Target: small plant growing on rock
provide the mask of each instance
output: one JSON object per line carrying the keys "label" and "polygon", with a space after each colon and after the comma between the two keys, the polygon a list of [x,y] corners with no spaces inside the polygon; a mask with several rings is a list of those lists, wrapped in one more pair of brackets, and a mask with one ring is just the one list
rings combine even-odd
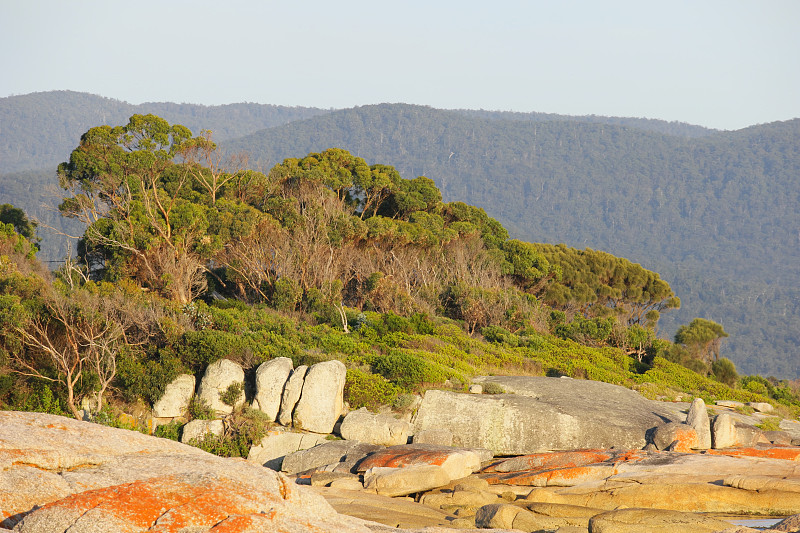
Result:
{"label": "small plant growing on rock", "polygon": [[483,384],[483,394],[503,394],[507,392],[500,384],[492,382],[488,382]]}
{"label": "small plant growing on rock", "polygon": [[226,389],[220,396],[220,400],[225,404],[229,406],[234,407],[240,397],[243,390],[243,384],[239,382],[234,382],[229,385]]}
{"label": "small plant growing on rock", "polygon": [[192,420],[212,420],[216,418],[213,409],[209,406],[201,399],[197,397],[193,397],[190,402],[187,409],[189,415]]}
{"label": "small plant growing on rock", "polygon": [[170,423],[157,426],[154,432],[154,436],[168,439],[176,441],[180,441],[180,433],[183,425],[182,423],[175,421],[170,422]]}
{"label": "small plant growing on rock", "polygon": [[760,423],[755,426],[764,431],[776,431],[780,430],[780,425],[781,417],[768,417],[764,419]]}

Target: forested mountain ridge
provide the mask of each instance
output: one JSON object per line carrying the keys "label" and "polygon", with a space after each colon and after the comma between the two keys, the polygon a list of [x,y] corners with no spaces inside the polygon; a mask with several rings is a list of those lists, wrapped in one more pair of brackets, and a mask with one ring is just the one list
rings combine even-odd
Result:
{"label": "forested mountain ridge", "polygon": [[0,173],[4,174],[23,170],[41,169],[56,165],[67,157],[85,131],[100,124],[115,125],[125,123],[131,115],[153,113],[175,123],[184,125],[197,134],[203,129],[213,131],[215,140],[236,138],[258,130],[329,112],[321,109],[304,107],[292,107],[247,103],[213,106],[167,103],[144,103],[138,105],[90,94],[71,91],[52,91],[0,98]]}
{"label": "forested mountain ridge", "polygon": [[[663,315],[660,335],[670,338],[678,325],[700,315],[722,323],[731,335],[723,350],[744,372],[791,377],[800,376],[800,305],[798,239],[799,120],[760,125],[733,132],[721,132],[677,123],[602,117],[562,117],[539,113],[527,114],[461,110],[450,111],[400,104],[386,104],[333,112],[298,108],[301,114],[276,118],[275,127],[226,143],[229,150],[250,150],[251,166],[266,170],[283,159],[338,146],[368,160],[394,165],[404,177],[429,176],[442,190],[445,200],[460,200],[483,207],[522,240],[557,243],[603,250],[634,260],[663,275],[682,299],[682,309]],[[256,104],[205,107],[182,104],[146,104],[135,106],[86,94],[63,91],[0,99],[0,202],[11,202],[61,228],[62,219],[39,208],[44,199],[53,208],[59,201],[54,164],[64,160],[86,128],[104,123],[123,124],[132,111],[159,114],[174,123],[186,124],[196,135],[202,129],[213,129],[217,140],[261,129],[252,109]],[[37,111],[35,117],[8,114],[9,102]],[[53,260],[63,255],[58,245],[45,251]],[[122,109],[116,121],[105,107]],[[173,106],[184,114],[176,116],[164,111]],[[227,110],[245,113],[226,119]],[[52,190],[46,199],[41,196],[46,185]],[[12,169],[33,169],[8,175]]]}

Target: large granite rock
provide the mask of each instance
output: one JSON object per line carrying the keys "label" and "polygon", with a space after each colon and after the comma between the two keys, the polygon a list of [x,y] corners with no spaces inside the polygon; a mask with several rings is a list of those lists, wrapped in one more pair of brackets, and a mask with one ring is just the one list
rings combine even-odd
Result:
{"label": "large granite rock", "polygon": [[[221,359],[211,364],[207,367],[198,389],[198,398],[203,401],[211,408],[220,414],[230,414],[234,408],[243,404],[245,400],[244,387],[244,371],[240,365],[228,359]],[[238,383],[241,387],[241,393],[231,406],[223,402],[221,396],[226,393],[229,387]]]}
{"label": "large granite rock", "polygon": [[343,410],[343,391],[345,382],[346,368],[342,361],[332,360],[312,365],[309,369],[305,377],[300,398],[293,412],[293,424],[295,428],[325,434],[331,433]]}
{"label": "large granite rock", "polygon": [[265,436],[260,443],[251,447],[247,459],[277,471],[281,470],[285,457],[290,454],[311,448],[325,442],[325,436],[318,434],[271,430]]}
{"label": "large granite rock", "polygon": [[183,426],[181,436],[181,442],[186,443],[195,440],[202,440],[208,435],[221,436],[224,432],[224,422],[221,420],[194,420]]}
{"label": "large granite rock", "polygon": [[283,531],[290,532],[327,531],[369,533],[370,529],[356,519],[339,515],[320,497],[273,471],[243,460],[220,458],[186,445],[133,432],[45,414],[0,411],[0,527],[16,527],[15,531],[43,533],[72,531],[175,531],[179,529],[196,531],[223,530],[232,532],[255,531]]}
{"label": "large granite rock", "polygon": [[270,421],[275,421],[279,414],[284,387],[293,369],[293,363],[291,359],[284,357],[279,357],[261,364],[256,371],[255,384],[256,389],[252,407],[263,412],[268,416]]}
{"label": "large granite rock", "polygon": [[156,402],[153,408],[153,416],[161,418],[173,418],[186,415],[186,411],[190,401],[195,392],[196,380],[193,375],[185,374],[181,374],[165,387],[165,391],[161,398]]}
{"label": "large granite rock", "polygon": [[360,461],[369,454],[381,449],[380,446],[353,441],[330,441],[322,443],[308,449],[289,454],[283,459],[282,470],[289,474],[294,474],[320,468],[327,467],[328,470],[342,472],[351,472]]}
{"label": "large granite rock", "polygon": [[730,528],[732,524],[719,519],[698,514],[666,510],[633,508],[615,510],[600,514],[591,518],[589,522],[589,533],[639,533],[643,531],[650,533],[714,533]]}
{"label": "large granite rock", "polygon": [[339,430],[342,437],[347,440],[355,440],[372,444],[388,446],[407,444],[411,427],[407,422],[399,420],[388,414],[374,414],[364,408],[346,414]]}
{"label": "large granite rock", "polygon": [[490,449],[497,455],[527,454],[541,451],[583,448],[641,448],[646,444],[645,433],[664,422],[677,422],[675,413],[629,389],[599,382],[558,378],[512,376],[475,378],[484,383],[497,383],[511,394],[487,395],[474,395],[435,390],[427,391],[414,422],[415,433],[426,429],[447,429],[454,435],[453,444],[462,447],[481,447]]}

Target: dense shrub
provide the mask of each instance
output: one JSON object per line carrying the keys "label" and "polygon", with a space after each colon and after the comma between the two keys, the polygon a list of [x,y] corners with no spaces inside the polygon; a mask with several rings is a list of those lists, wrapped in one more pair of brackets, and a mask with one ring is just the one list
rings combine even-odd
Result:
{"label": "dense shrub", "polygon": [[365,407],[375,412],[380,405],[392,405],[395,399],[402,390],[381,375],[371,374],[355,368],[347,370],[344,392],[344,397],[352,409]]}

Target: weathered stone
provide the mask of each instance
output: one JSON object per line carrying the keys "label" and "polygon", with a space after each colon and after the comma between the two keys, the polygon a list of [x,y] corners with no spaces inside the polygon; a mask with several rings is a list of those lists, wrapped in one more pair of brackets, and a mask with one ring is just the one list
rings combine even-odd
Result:
{"label": "weathered stone", "polygon": [[[244,371],[240,365],[228,359],[221,359],[208,366],[198,388],[198,397],[217,413],[228,414],[232,412],[234,408],[243,404],[245,400],[244,387]],[[241,385],[241,393],[231,406],[222,401],[221,396],[227,391],[229,387],[236,384]]]}
{"label": "weathered stone", "polygon": [[715,405],[732,409],[740,408],[744,406],[743,402],[734,401],[730,400],[716,400]]}
{"label": "weathered stone", "polygon": [[279,424],[286,426],[291,425],[293,413],[302,392],[305,376],[308,370],[308,366],[302,365],[296,368],[290,375],[284,387],[279,414],[277,420]]}
{"label": "weathered stone", "polygon": [[387,414],[373,414],[364,407],[356,411],[352,411],[345,416],[340,428],[340,435],[347,440],[355,440],[372,444],[387,446],[393,446],[407,443],[410,430],[410,425]]}
{"label": "weathered stone", "polygon": [[224,424],[222,420],[193,420],[182,427],[181,442],[183,443],[187,443],[193,440],[201,440],[207,435],[221,436],[224,432]]}
{"label": "weathered stone", "polygon": [[699,439],[696,430],[691,426],[687,424],[673,423],[664,424],[657,427],[653,435],[653,442],[659,450],[665,450],[669,447],[672,451],[683,452],[688,452],[699,447]]}
{"label": "weathered stone", "polygon": [[444,429],[429,429],[425,430],[422,430],[413,435],[412,442],[415,444],[429,444],[443,446],[452,446],[453,440],[453,435],[451,431]]}
{"label": "weathered stone", "polygon": [[499,528],[510,529],[514,528],[514,521],[519,513],[524,510],[516,505],[498,503],[482,506],[477,512],[475,516],[475,525],[479,528]]}
{"label": "weathered stone", "polygon": [[164,393],[160,399],[155,404],[153,408],[153,416],[161,418],[173,418],[185,415],[190,401],[195,392],[196,380],[193,375],[181,374],[166,386]]}
{"label": "weathered stone", "polygon": [[589,522],[589,533],[639,533],[643,531],[650,533],[710,533],[719,531],[730,527],[730,523],[714,518],[708,517],[698,514],[656,509],[641,509],[634,508],[616,510],[600,514],[591,518]]}
{"label": "weathered stone", "polygon": [[284,387],[293,367],[292,359],[284,357],[279,357],[261,364],[256,371],[255,382],[255,396],[252,407],[261,411],[266,414],[270,421],[276,421],[280,410]]}
{"label": "weathered stone", "polygon": [[405,467],[425,465],[441,466],[448,475],[448,479],[445,483],[468,476],[481,468],[480,460],[475,452],[468,450],[430,445],[410,444],[390,447],[379,450],[364,458],[357,467],[360,472],[377,467]]}
{"label": "weathered stone", "polygon": [[380,495],[393,497],[407,495],[425,491],[445,485],[451,480],[448,473],[443,467],[436,465],[415,465],[402,467],[374,467],[364,471],[364,489],[375,492]]}
{"label": "weathered stone", "polygon": [[641,448],[646,444],[645,432],[667,420],[676,421],[674,413],[628,389],[604,383],[582,380],[563,380],[555,378],[514,376],[481,378],[482,382],[498,383],[511,394],[489,395],[473,395],[435,390],[427,390],[414,423],[415,433],[428,429],[447,429],[455,435],[453,442],[456,446],[489,448],[496,455],[517,455],[557,449],[596,448]]}
{"label": "weathered stone", "polygon": [[786,532],[795,533],[800,532],[800,514],[795,514],[784,519],[772,526],[766,531],[773,532]]}
{"label": "weathered stone", "polygon": [[779,430],[775,431],[765,431],[764,436],[770,443],[778,445],[787,446],[792,446],[792,437],[789,433]]}
{"label": "weathered stone", "polygon": [[247,459],[276,471],[281,470],[286,455],[311,448],[325,442],[325,436],[312,433],[303,433],[288,431],[269,431],[259,444],[251,447]]}
{"label": "weathered stone", "polygon": [[716,416],[713,423],[712,432],[712,448],[717,449],[735,446],[737,442],[736,427],[733,419],[728,413],[723,413]]}
{"label": "weathered stone", "polygon": [[774,411],[774,407],[770,404],[765,402],[749,402],[745,404],[753,409],[757,412],[764,413],[770,413]]}
{"label": "weathered stone", "polygon": [[325,442],[310,448],[287,455],[284,460],[282,467],[283,471],[289,474],[295,474],[334,464],[340,464],[344,467],[335,471],[351,471],[359,461],[369,454],[381,448],[378,446],[355,441],[339,440]]}
{"label": "weathered stone", "polygon": [[752,425],[739,422],[735,422],[736,434],[736,441],[735,446],[742,447],[751,447],[755,446],[761,442],[764,436],[762,430]]}
{"label": "weathered stone", "polygon": [[137,531],[169,529],[177,524],[198,531],[216,529],[234,532],[253,531],[284,531],[288,533],[323,531],[370,533],[370,529],[351,518],[338,515],[321,497],[274,472],[246,461],[217,457],[190,446],[133,432],[46,414],[0,411],[0,527],[16,527],[16,532],[59,533],[66,531]]}
{"label": "weathered stone", "polygon": [[469,393],[472,394],[482,394],[483,392],[483,386],[479,384],[471,384],[469,388]]}
{"label": "weathered stone", "polygon": [[336,472],[316,472],[311,475],[310,480],[311,486],[320,487],[328,486],[333,482],[339,480],[356,480],[359,484],[359,488],[362,488],[357,475],[348,473]]}
{"label": "weathered stone", "polygon": [[[402,498],[394,498],[361,491],[357,492],[343,490],[332,487],[312,487],[313,491],[323,496],[332,507],[337,511],[344,514],[382,524],[387,527],[377,528],[375,523],[368,524],[374,531],[383,533],[393,531],[397,533],[422,533],[421,528],[428,528],[425,532],[436,533],[449,533],[453,530],[443,528],[443,526],[452,526],[446,513]],[[388,529],[391,528],[410,528],[414,531]]]}
{"label": "weathered stone", "polygon": [[691,405],[687,416],[686,423],[696,431],[698,439],[698,443],[695,449],[705,450],[710,449],[712,444],[710,420],[705,402],[702,398],[696,398]]}
{"label": "weathered stone", "polygon": [[305,377],[301,396],[294,409],[293,418],[293,424],[296,428],[319,433],[331,433],[343,409],[343,391],[345,382],[346,368],[342,361],[333,360],[315,364],[310,367]]}

